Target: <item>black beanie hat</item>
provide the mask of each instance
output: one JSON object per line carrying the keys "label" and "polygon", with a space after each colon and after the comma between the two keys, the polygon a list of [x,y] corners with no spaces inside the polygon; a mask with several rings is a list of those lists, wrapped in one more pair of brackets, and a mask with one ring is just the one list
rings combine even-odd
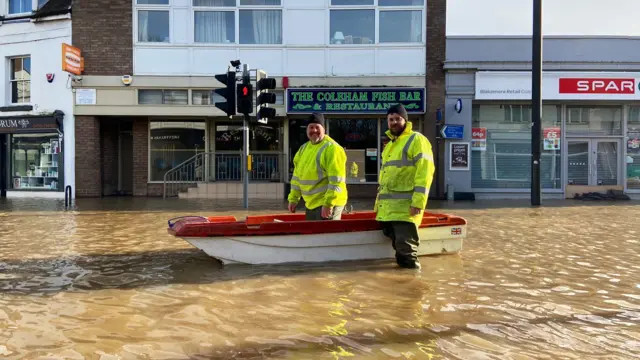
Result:
{"label": "black beanie hat", "polygon": [[387,115],[392,114],[397,114],[401,116],[405,121],[409,121],[407,112],[405,108],[402,104],[397,104],[390,107],[387,112]]}
{"label": "black beanie hat", "polygon": [[312,113],[308,120],[308,124],[314,124],[312,123],[318,124],[324,127],[325,127],[325,121],[324,116],[320,113]]}

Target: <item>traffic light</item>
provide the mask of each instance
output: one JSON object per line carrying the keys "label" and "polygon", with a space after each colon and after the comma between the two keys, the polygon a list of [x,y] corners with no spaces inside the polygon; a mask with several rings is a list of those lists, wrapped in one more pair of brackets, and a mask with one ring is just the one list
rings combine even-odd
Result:
{"label": "traffic light", "polygon": [[257,96],[256,111],[256,118],[258,122],[266,124],[269,118],[274,118],[276,115],[276,109],[268,107],[268,104],[276,104],[276,97],[275,93],[270,93],[269,90],[276,88],[276,82],[274,78],[268,78],[266,73],[262,70],[256,70],[256,92]]}
{"label": "traffic light", "polygon": [[215,106],[227,114],[227,116],[231,116],[236,115],[236,94],[235,90],[236,80],[236,72],[230,70],[225,74],[216,74],[215,77],[218,81],[225,85],[225,87],[216,89],[213,91],[227,100],[226,102],[216,102]]}
{"label": "traffic light", "polygon": [[237,111],[238,113],[247,115],[253,112],[253,85],[250,83],[243,83],[237,85]]}

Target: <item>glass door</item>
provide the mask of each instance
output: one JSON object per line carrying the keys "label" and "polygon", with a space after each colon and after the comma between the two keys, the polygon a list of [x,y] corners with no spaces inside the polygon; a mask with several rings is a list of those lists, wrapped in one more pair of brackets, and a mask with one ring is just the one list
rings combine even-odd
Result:
{"label": "glass door", "polygon": [[596,186],[606,186],[619,185],[620,140],[600,139],[572,139],[568,141],[568,163],[567,176],[569,185]]}
{"label": "glass door", "polygon": [[619,184],[618,169],[620,149],[618,140],[592,140],[592,151],[594,167],[593,181],[594,185],[606,185],[610,186]]}
{"label": "glass door", "polygon": [[569,185],[577,185],[586,186],[590,185],[590,179],[592,171],[590,165],[590,141],[587,139],[576,139],[574,140],[568,140],[568,167],[567,172]]}

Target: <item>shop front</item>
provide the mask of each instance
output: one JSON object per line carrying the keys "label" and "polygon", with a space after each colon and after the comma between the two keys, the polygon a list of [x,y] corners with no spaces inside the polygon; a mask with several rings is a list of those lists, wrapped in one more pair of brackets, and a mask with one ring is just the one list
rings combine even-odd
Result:
{"label": "shop front", "polygon": [[387,130],[386,111],[392,105],[402,103],[406,108],[415,131],[421,131],[425,109],[425,88],[410,88],[396,87],[394,88],[288,88],[286,95],[286,105],[288,120],[288,145],[287,149],[289,169],[286,179],[289,181],[293,173],[293,158],[300,147],[307,141],[306,128],[308,115],[315,111],[324,114],[326,121],[326,133],[344,147],[347,155],[346,171],[350,197],[374,197],[381,165],[380,155],[388,139],[385,134]]}
{"label": "shop front", "polygon": [[[541,182],[542,192],[547,197],[572,198],[574,194],[595,191],[620,190],[632,194],[640,191],[640,73],[607,72],[544,72],[542,86]],[[447,123],[464,125],[468,129],[463,140],[470,144],[469,169],[467,173],[449,171],[447,178],[452,179],[457,191],[473,191],[477,196],[496,197],[508,197],[528,196],[531,184],[531,78],[529,72],[505,72],[489,71],[475,73],[474,97],[466,100],[472,111],[447,116]],[[448,102],[458,101],[454,96],[448,95]]]}
{"label": "shop front", "polygon": [[38,197],[45,197],[64,198],[64,192],[63,114],[60,110],[52,114],[8,117],[0,117],[0,168],[2,176],[2,182],[0,182],[0,191],[4,197],[28,197],[34,195],[33,192],[38,192]]}

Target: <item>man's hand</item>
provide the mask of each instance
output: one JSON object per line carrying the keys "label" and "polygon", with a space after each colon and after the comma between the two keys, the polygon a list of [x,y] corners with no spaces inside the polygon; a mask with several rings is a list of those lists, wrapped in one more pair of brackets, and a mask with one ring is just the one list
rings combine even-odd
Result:
{"label": "man's hand", "polygon": [[334,210],[330,207],[323,206],[322,209],[321,213],[321,217],[327,219],[325,218],[330,218],[332,214],[332,210]]}
{"label": "man's hand", "polygon": [[410,214],[411,216],[415,216],[419,214],[421,210],[421,209],[414,207],[410,207]]}
{"label": "man's hand", "polygon": [[289,202],[288,207],[289,212],[294,213],[295,213],[296,208],[297,204],[295,203],[290,203]]}

